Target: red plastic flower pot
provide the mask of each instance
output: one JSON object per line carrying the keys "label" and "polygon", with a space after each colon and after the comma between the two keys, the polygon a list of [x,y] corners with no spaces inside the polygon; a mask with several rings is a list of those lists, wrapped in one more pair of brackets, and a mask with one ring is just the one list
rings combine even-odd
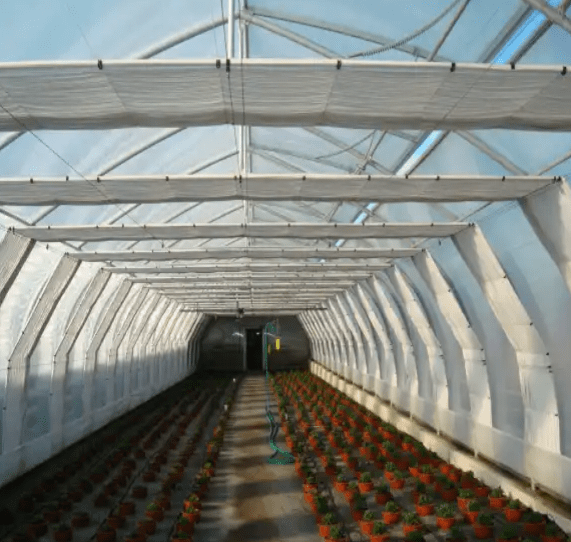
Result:
{"label": "red plastic flower pot", "polygon": [[164,518],[164,513],[162,509],[158,509],[160,510],[146,510],[145,513],[146,516],[152,519],[156,522],[161,522]]}
{"label": "red plastic flower pot", "polygon": [[156,531],[156,523],[152,520],[140,520],[137,522],[137,526],[140,532],[146,536],[147,535],[151,535],[155,533]]}
{"label": "red plastic flower pot", "polygon": [[329,537],[331,528],[334,525],[327,525],[319,524],[319,533],[321,537],[325,538]]}
{"label": "red plastic flower pot", "polygon": [[393,479],[390,483],[390,484],[391,489],[401,489],[403,488],[405,484],[405,480],[403,479]]}
{"label": "red plastic flower pot", "polygon": [[490,508],[499,509],[501,509],[505,507],[507,502],[507,498],[505,497],[494,497],[490,496],[488,497],[489,501],[489,504]]}
{"label": "red plastic flower pot", "polygon": [[184,523],[186,524],[177,523],[176,526],[176,530],[177,532],[181,531],[186,533],[192,535],[194,531],[194,524],[192,523]]}
{"label": "red plastic flower pot", "polygon": [[450,518],[438,517],[438,515],[436,519],[437,527],[440,529],[444,530],[448,530],[454,525],[456,521],[454,517]]}
{"label": "red plastic flower pot", "polygon": [[27,529],[27,533],[30,538],[34,539],[43,536],[48,533],[48,528],[46,522],[42,521],[43,522],[33,523],[28,525]]}
{"label": "red plastic flower pot", "polygon": [[74,528],[84,528],[88,526],[90,522],[90,518],[88,514],[79,514],[72,517],[71,522],[71,526]]}
{"label": "red plastic flower pot", "polygon": [[460,482],[460,487],[463,489],[472,489],[474,488],[476,484],[474,479],[470,478],[462,478]]}
{"label": "red plastic flower pot", "polygon": [[448,476],[449,480],[455,483],[459,481],[461,477],[461,473],[456,470],[451,470],[448,474]]}
{"label": "red plastic flower pot", "polygon": [[487,486],[476,486],[473,488],[476,496],[481,497],[487,497],[491,489]]}
{"label": "red plastic flower pot", "polygon": [[121,528],[124,525],[125,521],[125,517],[120,515],[111,515],[107,517],[107,524],[111,527],[116,530]]}
{"label": "red plastic flower pot", "polygon": [[193,513],[185,512],[182,513],[182,516],[189,520],[192,523],[196,523],[200,518],[200,512],[198,511]]}
{"label": "red plastic flower pot", "polygon": [[409,461],[407,458],[402,458],[397,460],[396,459],[395,463],[398,469],[402,471],[406,471],[408,469]]}
{"label": "red plastic flower pot", "polygon": [[474,499],[472,498],[465,498],[457,497],[457,501],[458,507],[461,511],[466,511],[468,508],[468,504]]}
{"label": "red plastic flower pot", "polygon": [[389,500],[392,500],[392,494],[388,493],[376,493],[375,495],[375,499],[376,503],[382,505],[386,504]]}
{"label": "red plastic flower pot", "polygon": [[420,471],[418,467],[409,467],[409,471],[413,477],[418,478]]}
{"label": "red plastic flower pot", "polygon": [[359,526],[361,530],[364,534],[371,535],[373,530],[375,520],[360,520],[359,522]]}
{"label": "red plastic flower pot", "polygon": [[474,524],[480,512],[478,511],[465,511],[464,513],[464,517],[465,517],[469,524]]}
{"label": "red plastic flower pot", "polygon": [[457,499],[457,490],[456,488],[452,488],[450,489],[443,489],[440,494],[441,494],[442,499],[448,502],[451,502]]}
{"label": "red plastic flower pot", "polygon": [[108,531],[98,530],[96,534],[97,542],[115,542],[116,538],[116,531],[112,529]]}
{"label": "red plastic flower pot", "polygon": [[537,523],[524,523],[524,531],[528,534],[536,536],[540,536],[540,535],[544,534],[546,524],[545,520],[541,522]]}
{"label": "red plastic flower pot", "polygon": [[370,540],[372,542],[386,542],[389,540],[390,536],[390,535],[385,533],[383,534],[375,535],[371,535]]}
{"label": "red plastic flower pot", "polygon": [[149,472],[144,473],[142,479],[143,477],[143,481],[147,483],[154,482],[156,479],[156,473],[152,471],[147,471]]}
{"label": "red plastic flower pot", "polygon": [[563,538],[565,537],[560,535],[554,536],[549,536],[542,534],[541,536],[540,534],[541,542],[563,542],[565,538]]}
{"label": "red plastic flower pot", "polygon": [[416,531],[422,531],[425,527],[421,524],[414,524],[416,525],[403,524],[402,526],[403,532],[405,536],[409,534],[408,533]]}
{"label": "red plastic flower pot", "polygon": [[343,482],[335,481],[334,483],[334,487],[337,491],[341,492],[345,492],[346,491],[348,486],[348,482]]}
{"label": "red plastic flower pot", "polygon": [[119,505],[119,514],[123,516],[127,516],[132,515],[135,513],[135,503],[132,501],[124,501],[126,502],[121,502]]}
{"label": "red plastic flower pot", "polygon": [[18,502],[18,511],[25,512],[32,512],[34,509],[34,502],[32,498],[28,497],[22,497]]}
{"label": "red plastic flower pot", "polygon": [[515,537],[507,539],[499,537],[497,539],[496,537],[496,542],[517,542],[519,541],[519,537]]}
{"label": "red plastic flower pot", "polygon": [[344,537],[340,539],[335,539],[327,538],[326,537],[325,542],[350,542],[350,541],[349,537]]}
{"label": "red plastic flower pot", "polygon": [[477,524],[479,523],[473,523],[474,534],[477,539],[485,539],[493,537],[493,528],[492,526]]}
{"label": "red plastic flower pot", "polygon": [[146,487],[144,486],[134,486],[132,490],[132,496],[135,498],[139,499],[143,499],[147,498],[148,492]]}
{"label": "red plastic flower pot", "polygon": [[418,477],[419,481],[425,484],[429,484],[433,483],[434,479],[434,475],[430,473],[425,473],[419,472]]}
{"label": "red plastic flower pot", "polygon": [[58,530],[54,531],[53,535],[56,542],[70,542],[72,539],[73,533],[71,529],[67,529],[65,530]]}
{"label": "red plastic flower pot", "polygon": [[364,512],[363,510],[352,510],[351,512],[352,518],[353,516],[354,521],[358,522],[362,520]]}
{"label": "red plastic flower pot", "polygon": [[60,510],[48,510],[50,511],[45,511],[43,514],[44,520],[48,523],[57,523],[60,521],[61,517],[62,514]]}
{"label": "red plastic flower pot", "polygon": [[325,473],[330,476],[335,475],[336,471],[336,466],[334,465],[330,466],[327,466],[325,469]]}
{"label": "red plastic flower pot", "polygon": [[519,522],[524,512],[525,511],[521,508],[516,509],[504,508],[504,513],[507,521],[510,522]]}
{"label": "red plastic flower pot", "polygon": [[399,522],[401,516],[401,512],[389,512],[383,511],[382,514],[384,523],[387,525],[398,523],[398,520]]}
{"label": "red plastic flower pot", "polygon": [[367,493],[373,490],[374,486],[373,482],[360,482],[358,483],[359,491],[362,493]]}
{"label": "red plastic flower pot", "polygon": [[385,478],[390,481],[392,481],[394,478],[394,473],[390,471],[386,471],[385,469],[384,474]]}
{"label": "red plastic flower pot", "polygon": [[434,504],[428,504],[420,505],[416,504],[415,509],[416,507],[416,512],[419,516],[423,517],[431,515],[434,513]]}
{"label": "red plastic flower pot", "polygon": [[403,451],[409,452],[413,450],[414,447],[412,443],[404,442],[403,441],[402,447]]}

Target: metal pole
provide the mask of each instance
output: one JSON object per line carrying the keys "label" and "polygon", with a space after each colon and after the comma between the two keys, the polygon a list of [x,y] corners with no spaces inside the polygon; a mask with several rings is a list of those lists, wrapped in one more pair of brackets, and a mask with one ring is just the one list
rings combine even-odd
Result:
{"label": "metal pole", "polygon": [[227,58],[234,58],[234,0],[229,0],[228,26],[228,33],[227,54]]}

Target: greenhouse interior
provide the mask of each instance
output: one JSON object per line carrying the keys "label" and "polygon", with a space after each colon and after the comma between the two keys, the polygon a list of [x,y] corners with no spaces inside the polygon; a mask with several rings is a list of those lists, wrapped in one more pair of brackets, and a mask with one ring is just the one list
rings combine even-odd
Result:
{"label": "greenhouse interior", "polygon": [[202,0],[54,0],[0,1],[0,542],[476,542],[571,542],[571,0],[328,0]]}

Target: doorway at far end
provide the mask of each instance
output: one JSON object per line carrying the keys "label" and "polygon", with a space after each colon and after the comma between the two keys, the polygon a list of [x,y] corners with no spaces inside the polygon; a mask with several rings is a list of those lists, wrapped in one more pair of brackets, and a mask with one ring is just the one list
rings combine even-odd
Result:
{"label": "doorway at far end", "polygon": [[248,329],[246,331],[246,366],[248,371],[263,371],[263,328]]}

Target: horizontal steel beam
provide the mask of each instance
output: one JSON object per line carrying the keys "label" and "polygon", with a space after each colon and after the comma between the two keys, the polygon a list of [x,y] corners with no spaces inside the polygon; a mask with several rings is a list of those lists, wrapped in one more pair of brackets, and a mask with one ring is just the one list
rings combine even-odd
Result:
{"label": "horizontal steel beam", "polygon": [[373,249],[369,248],[352,249],[348,248],[338,249],[333,248],[327,249],[317,249],[305,247],[297,248],[264,248],[260,247],[250,248],[240,248],[229,247],[223,248],[177,250],[167,251],[140,251],[78,252],[70,255],[82,261],[100,262],[105,261],[154,261],[215,259],[219,260],[243,258],[256,259],[305,259],[309,258],[324,259],[368,259],[389,258],[412,257],[422,249],[400,248],[378,248]]}
{"label": "horizontal steel beam", "polygon": [[42,242],[80,241],[84,242],[119,241],[137,241],[159,239],[174,239],[178,240],[224,238],[267,238],[336,239],[343,238],[348,239],[419,238],[447,237],[458,233],[470,225],[466,223],[374,223],[364,224],[342,223],[307,223],[293,222],[289,223],[212,224],[151,224],[139,226],[56,226],[12,228],[15,233]]}
{"label": "horizontal steel beam", "polygon": [[104,270],[111,273],[124,274],[175,274],[198,273],[202,274],[223,273],[257,273],[286,272],[290,273],[303,272],[335,273],[339,272],[371,273],[386,269],[391,266],[388,262],[380,264],[362,263],[343,263],[339,262],[317,263],[309,263],[299,262],[297,263],[270,263],[258,264],[254,263],[238,264],[227,264],[221,263],[209,265],[204,264],[177,266],[121,267],[105,267]]}
{"label": "horizontal steel beam", "polygon": [[306,283],[313,284],[317,282],[322,283],[335,284],[341,281],[350,281],[363,280],[371,276],[371,274],[364,273],[360,274],[345,274],[341,273],[331,274],[309,274],[293,273],[287,274],[283,273],[281,274],[267,274],[261,275],[245,274],[247,275],[215,274],[206,276],[202,275],[186,276],[171,276],[169,277],[161,276],[131,279],[131,282],[153,285],[177,283],[180,284],[189,283],[196,284],[194,283],[208,284],[235,281],[261,283],[283,283],[291,284]]}
{"label": "horizontal steel beam", "polygon": [[362,201],[388,203],[392,202],[473,201],[496,201],[520,198],[552,182],[554,177],[536,176],[519,176],[441,175],[392,176],[384,175],[281,174],[251,174],[242,179],[233,175],[149,175],[123,176],[111,174],[107,176],[87,175],[85,179],[31,178],[0,178],[0,205],[94,205],[232,200],[269,201],[303,200],[322,201]]}

